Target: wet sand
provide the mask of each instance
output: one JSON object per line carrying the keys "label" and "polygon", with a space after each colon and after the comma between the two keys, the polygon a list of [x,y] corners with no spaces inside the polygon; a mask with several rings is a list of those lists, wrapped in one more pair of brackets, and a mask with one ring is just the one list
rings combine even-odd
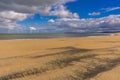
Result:
{"label": "wet sand", "polygon": [[115,35],[117,36],[106,36],[77,38],[68,38],[39,40],[1,40],[0,43],[0,80],[118,80],[120,79],[119,75],[120,71],[120,66],[119,68],[120,62],[120,35]]}

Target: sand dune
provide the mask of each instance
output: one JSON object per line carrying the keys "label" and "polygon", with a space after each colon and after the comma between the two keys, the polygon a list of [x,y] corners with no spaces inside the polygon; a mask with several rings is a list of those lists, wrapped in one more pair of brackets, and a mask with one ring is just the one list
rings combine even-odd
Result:
{"label": "sand dune", "polygon": [[[0,43],[0,80],[120,80],[119,76],[115,77],[115,75],[111,75],[116,73],[118,75],[120,71],[119,64],[120,66],[120,35],[115,35],[117,36],[110,36],[96,37],[76,38],[70,38],[41,40],[1,40]],[[108,78],[109,74],[112,78]]]}

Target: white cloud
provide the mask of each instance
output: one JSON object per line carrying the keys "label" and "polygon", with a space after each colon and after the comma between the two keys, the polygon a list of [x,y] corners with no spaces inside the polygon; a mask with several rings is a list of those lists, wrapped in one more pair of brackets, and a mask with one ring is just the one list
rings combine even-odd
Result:
{"label": "white cloud", "polygon": [[111,7],[107,8],[103,8],[100,10],[104,10],[106,12],[114,11],[115,10],[119,10],[120,8],[120,7]]}
{"label": "white cloud", "polygon": [[19,29],[20,27],[21,26],[17,24],[16,21],[20,21],[26,19],[28,15],[29,14],[20,13],[12,11],[4,11],[0,12],[0,30],[2,27],[2,29],[6,28],[5,29],[11,30],[15,28]]}
{"label": "white cloud", "polygon": [[58,16],[60,18],[79,18],[78,14],[77,13],[73,13],[66,9],[67,8],[63,5],[58,5],[56,6],[55,6],[53,11],[50,12],[50,15],[54,16]]}
{"label": "white cloud", "polygon": [[37,12],[43,14],[49,14],[49,12],[52,7],[52,6],[56,5],[55,6],[64,4],[68,2],[74,1],[76,0],[1,0],[0,3],[0,9],[1,11],[8,10],[9,12],[9,10],[21,13],[36,13]]}
{"label": "white cloud", "polygon": [[63,18],[55,20],[54,25],[59,26],[57,27],[72,29],[73,31],[77,29],[77,30],[81,30],[94,31],[99,31],[103,30],[101,31],[110,30],[120,30],[120,15],[111,15],[106,17],[100,18],[98,18],[94,19],[96,18],[84,19],[77,19]]}
{"label": "white cloud", "polygon": [[17,27],[18,25],[13,21],[8,19],[0,18],[0,29],[3,28],[10,29],[10,30]]}
{"label": "white cloud", "polygon": [[[75,13],[73,13],[67,10],[64,5],[65,3],[74,1],[76,0],[0,0],[0,29],[4,28],[8,29],[12,29],[18,27],[18,28],[21,26],[16,23],[17,21],[21,21],[27,18],[27,16],[31,15],[35,13],[40,13],[42,15],[52,16],[65,17],[77,17],[79,16]],[[56,9],[51,11],[51,9],[56,8],[55,7],[60,9],[58,10]],[[61,14],[59,13],[60,11],[61,13]]]}
{"label": "white cloud", "polygon": [[50,23],[54,23],[55,21],[52,19],[51,18],[48,22]]}
{"label": "white cloud", "polygon": [[29,27],[29,29],[35,31],[33,30],[37,30],[37,28],[33,27]]}
{"label": "white cloud", "polygon": [[[63,5],[68,2],[77,1],[75,0],[0,0],[0,33],[1,31],[1,30],[6,31],[14,29],[18,29],[22,30],[22,27],[15,22],[20,21],[21,21],[27,18],[27,16],[31,15],[35,13],[40,13],[42,15],[52,16],[56,16],[59,18],[55,20],[51,19],[48,22],[52,24],[54,26],[60,27],[61,29],[66,28],[68,28],[72,30],[83,31],[85,31],[81,29],[91,30],[89,29],[93,30],[96,29],[96,28],[101,30],[112,29],[118,29],[120,24],[120,15],[111,15],[107,17],[94,19],[80,19],[78,14],[70,11]],[[107,12],[120,9],[120,7],[113,7],[111,8],[103,8],[102,10],[106,11]],[[96,16],[102,14],[99,12],[93,12],[88,14],[88,15],[92,16]],[[33,27],[29,27],[30,30],[37,30],[38,28]]]}
{"label": "white cloud", "polygon": [[20,21],[25,19],[25,17],[26,19],[28,15],[23,13],[19,13],[14,11],[2,11],[4,12],[0,12],[0,17],[8,20],[8,21],[11,20],[15,20]]}
{"label": "white cloud", "polygon": [[88,13],[89,16],[97,16],[102,14],[99,12],[91,12],[93,13]]}

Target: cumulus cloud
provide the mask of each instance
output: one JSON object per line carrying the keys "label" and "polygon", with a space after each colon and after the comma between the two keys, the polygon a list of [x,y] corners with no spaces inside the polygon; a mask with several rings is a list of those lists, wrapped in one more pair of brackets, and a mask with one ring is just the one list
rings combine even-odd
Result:
{"label": "cumulus cloud", "polygon": [[52,19],[51,18],[48,22],[50,23],[54,23],[55,21]]}
{"label": "cumulus cloud", "polygon": [[8,20],[8,21],[11,20],[15,20],[16,22],[16,20],[20,21],[25,19],[26,17],[27,19],[27,14],[15,12],[16,11],[4,11],[0,12],[0,17]]}
{"label": "cumulus cloud", "polygon": [[4,11],[0,12],[0,29],[6,29],[10,30],[16,28],[20,28],[20,25],[17,24],[16,21],[21,21],[25,19],[25,17],[26,19],[28,15],[23,13],[19,13],[14,11]]}
{"label": "cumulus cloud", "polygon": [[91,12],[93,13],[88,13],[89,16],[97,16],[102,14],[99,12]]}
{"label": "cumulus cloud", "polygon": [[21,13],[32,13],[39,12],[44,14],[48,14],[50,10],[52,7],[52,6],[56,5],[54,6],[64,4],[68,2],[74,1],[76,0],[1,0],[0,3],[0,10],[2,11],[6,10],[10,10]]}
{"label": "cumulus cloud", "polygon": [[29,29],[35,31],[33,30],[37,30],[37,28],[33,27],[29,27]]}
{"label": "cumulus cloud", "polygon": [[[5,32],[11,30],[22,30],[23,28],[19,25],[16,23],[19,21],[21,21],[25,19],[29,16],[35,13],[38,13],[42,15],[52,16],[56,16],[59,18],[55,19],[57,20],[51,19],[48,21],[51,25],[59,27],[58,29],[65,30],[63,29],[70,31],[70,30],[85,31],[89,30],[94,31],[96,29],[103,30],[114,29],[118,29],[120,24],[120,15],[111,15],[107,17],[100,18],[94,19],[95,18],[87,19],[80,19],[78,14],[76,13],[74,13],[68,10],[64,5],[65,4],[69,2],[77,1],[75,0],[0,0],[0,32]],[[113,7],[111,8],[103,8],[102,10],[106,11],[107,12],[120,9],[120,7]],[[96,16],[102,14],[99,12],[90,12],[92,13],[88,13],[88,15],[92,16]],[[29,27],[29,29],[34,31],[38,29],[39,28],[33,27]],[[53,29],[51,30],[50,28],[48,29],[52,31],[54,31]]]}
{"label": "cumulus cloud", "polygon": [[54,10],[50,12],[50,15],[54,16],[58,16],[60,18],[79,18],[78,14],[77,13],[73,13],[66,9],[67,8],[63,5],[60,5],[56,6],[53,8]]}
{"label": "cumulus cloud", "polygon": [[114,11],[115,10],[119,10],[120,8],[120,7],[111,7],[107,8],[103,8],[100,10],[104,10],[106,12]]}
{"label": "cumulus cloud", "polygon": [[[65,3],[74,1],[76,0],[1,0],[0,3],[0,29],[4,28],[7,29],[12,29],[18,27],[19,27],[21,26],[17,24],[17,21],[21,21],[25,19],[30,15],[34,14],[35,13],[40,13],[42,15],[52,16],[63,17],[78,17],[78,14],[77,13],[73,13],[66,9],[64,5]],[[60,9],[57,9],[58,8]],[[55,10],[52,10],[53,9]]]}
{"label": "cumulus cloud", "polygon": [[77,19],[63,18],[55,20],[54,25],[55,25],[62,28],[66,28],[70,29],[74,31],[75,30],[79,30],[82,31],[80,30],[84,31],[82,30],[89,31],[94,31],[92,32],[96,31],[100,32],[98,31],[106,31],[111,29],[112,30],[119,30],[120,26],[119,27],[120,23],[120,15],[111,15],[106,17],[101,18],[97,18],[83,19]]}
{"label": "cumulus cloud", "polygon": [[19,26],[17,25],[16,22],[13,21],[8,19],[0,18],[0,30],[1,28],[4,29],[2,28],[9,29],[13,29],[14,28]]}

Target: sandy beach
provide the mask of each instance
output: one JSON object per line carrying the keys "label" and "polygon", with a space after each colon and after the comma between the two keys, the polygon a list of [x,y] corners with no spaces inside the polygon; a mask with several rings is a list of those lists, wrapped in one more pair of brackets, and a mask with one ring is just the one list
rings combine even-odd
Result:
{"label": "sandy beach", "polygon": [[120,71],[120,35],[116,34],[118,35],[112,36],[105,36],[93,37],[73,38],[67,38],[53,39],[33,40],[1,40],[0,43],[0,80],[120,80],[120,75],[119,77]]}

